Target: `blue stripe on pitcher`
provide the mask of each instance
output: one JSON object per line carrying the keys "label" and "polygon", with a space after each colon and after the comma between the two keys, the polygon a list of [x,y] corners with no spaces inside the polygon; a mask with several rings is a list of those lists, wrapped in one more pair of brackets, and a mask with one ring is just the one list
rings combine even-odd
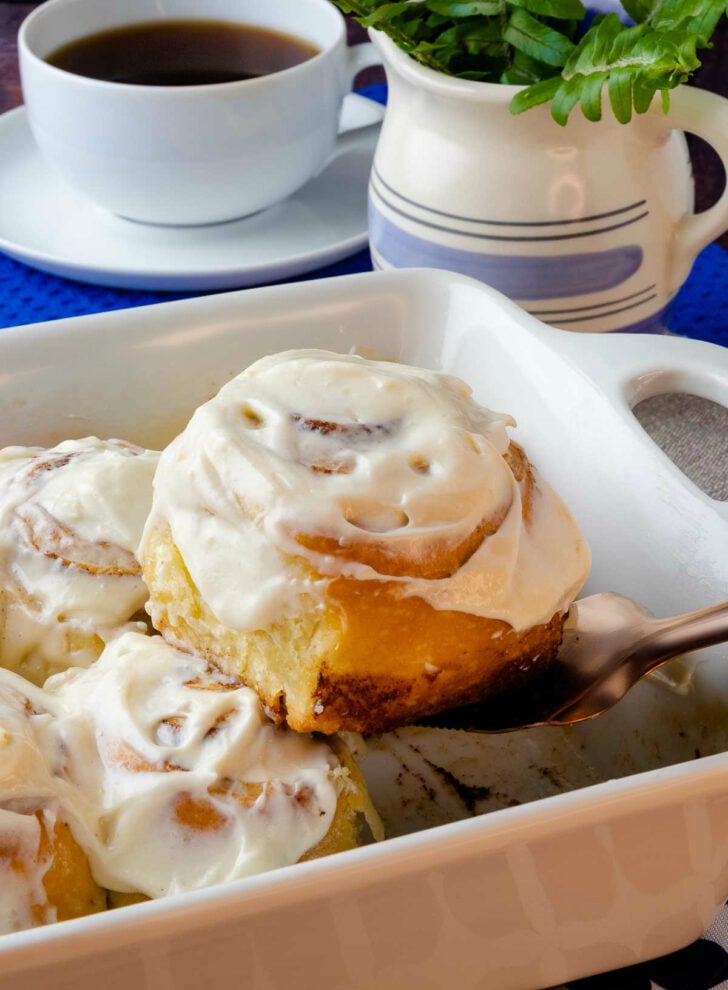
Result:
{"label": "blue stripe on pitcher", "polygon": [[[536,299],[543,300],[570,297],[604,291],[613,288],[630,278],[640,267],[643,255],[640,245],[628,245],[597,252],[588,252],[554,256],[527,256],[487,253],[456,248],[419,237],[398,227],[382,214],[369,196],[369,236],[372,246],[385,262],[395,268],[432,267],[455,271],[481,280],[509,297],[521,300]],[[647,300],[641,299],[632,304],[637,307]]]}

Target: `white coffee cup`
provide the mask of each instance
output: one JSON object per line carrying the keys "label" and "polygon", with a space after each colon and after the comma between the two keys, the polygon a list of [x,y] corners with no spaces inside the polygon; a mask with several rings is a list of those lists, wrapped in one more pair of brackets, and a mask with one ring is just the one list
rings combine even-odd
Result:
{"label": "white coffee cup", "polygon": [[[104,209],[139,222],[179,225],[207,224],[247,216],[286,198],[318,173],[351,138],[351,132],[337,137],[341,104],[360,68],[382,61],[370,44],[347,48],[345,20],[329,0],[205,0],[204,7],[196,0],[49,0],[28,15],[19,32],[18,45],[22,90],[31,130],[42,153],[70,184]],[[297,65],[256,79],[187,86],[149,86],[97,80],[54,67],[44,59],[71,41],[111,29],[150,21],[200,19],[248,24],[284,32],[316,45],[320,52]]]}

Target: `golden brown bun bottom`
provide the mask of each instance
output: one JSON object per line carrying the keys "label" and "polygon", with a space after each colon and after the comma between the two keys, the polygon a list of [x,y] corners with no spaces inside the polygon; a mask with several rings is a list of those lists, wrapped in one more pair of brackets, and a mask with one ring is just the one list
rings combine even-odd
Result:
{"label": "golden brown bun bottom", "polygon": [[33,863],[26,862],[10,840],[0,840],[0,860],[5,860],[21,882],[35,871],[39,864],[48,864],[41,881],[45,900],[28,905],[34,925],[44,925],[50,918],[60,921],[71,919],[106,910],[106,892],[94,881],[86,854],[76,841],[67,823],[58,818],[50,831],[42,812],[38,810],[35,814],[40,826],[40,834],[38,847]]}
{"label": "golden brown bun bottom", "polygon": [[74,839],[69,826],[65,822],[56,821],[53,838],[54,855],[50,866],[43,879],[43,884],[50,904],[56,908],[57,919],[60,921],[83,916],[105,910],[106,906],[106,892],[94,881],[86,854]]}
{"label": "golden brown bun bottom", "polygon": [[[361,581],[339,577],[330,583],[323,608],[305,602],[294,618],[278,622],[267,629],[241,633],[221,625],[200,595],[164,522],[147,535],[143,566],[154,604],[154,625],[172,644],[197,653],[253,688],[274,716],[299,732],[381,732],[446,708],[479,700],[527,675],[531,664],[545,665],[556,656],[560,643],[563,615],[556,615],[548,623],[517,632],[504,621],[433,608],[419,597],[402,597],[397,581]],[[288,563],[293,573],[306,565],[292,557]]]}

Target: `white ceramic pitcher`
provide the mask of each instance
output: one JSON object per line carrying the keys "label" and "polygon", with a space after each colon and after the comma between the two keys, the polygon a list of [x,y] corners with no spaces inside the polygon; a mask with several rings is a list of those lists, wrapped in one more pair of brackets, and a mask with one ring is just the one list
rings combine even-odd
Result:
{"label": "white ceramic pitcher", "polygon": [[586,121],[577,107],[564,128],[554,122],[546,105],[512,116],[508,106],[518,87],[456,79],[421,66],[378,31],[370,34],[382,53],[389,87],[387,110],[374,162],[369,190],[370,242],[374,265],[379,268],[437,267],[473,276],[501,291],[545,322],[566,329],[589,332],[623,330],[665,332],[669,303],[686,278],[699,250],[728,228],[728,191],[708,211],[694,215],[691,167],[683,130],[699,135],[715,148],[728,172],[728,101],[715,94],[685,86],[671,92],[671,111],[665,116],[658,97],[649,113],[634,116],[629,125],[618,124],[607,105],[600,123]]}

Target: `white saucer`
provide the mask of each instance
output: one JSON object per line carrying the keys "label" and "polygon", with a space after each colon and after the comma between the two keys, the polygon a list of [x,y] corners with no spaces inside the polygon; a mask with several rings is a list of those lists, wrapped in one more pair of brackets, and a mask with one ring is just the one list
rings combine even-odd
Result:
{"label": "white saucer", "polygon": [[[313,180],[287,200],[250,218],[210,226],[179,228],[139,224],[106,213],[72,190],[41,157],[32,138],[24,106],[0,116],[0,249],[13,258],[53,274],[113,287],[161,290],[207,290],[240,287],[286,279],[340,260],[367,245],[367,184],[378,133],[371,129],[364,131],[359,142],[343,151]],[[341,124],[344,129],[375,122],[383,117],[383,106],[352,93],[345,101]]]}

